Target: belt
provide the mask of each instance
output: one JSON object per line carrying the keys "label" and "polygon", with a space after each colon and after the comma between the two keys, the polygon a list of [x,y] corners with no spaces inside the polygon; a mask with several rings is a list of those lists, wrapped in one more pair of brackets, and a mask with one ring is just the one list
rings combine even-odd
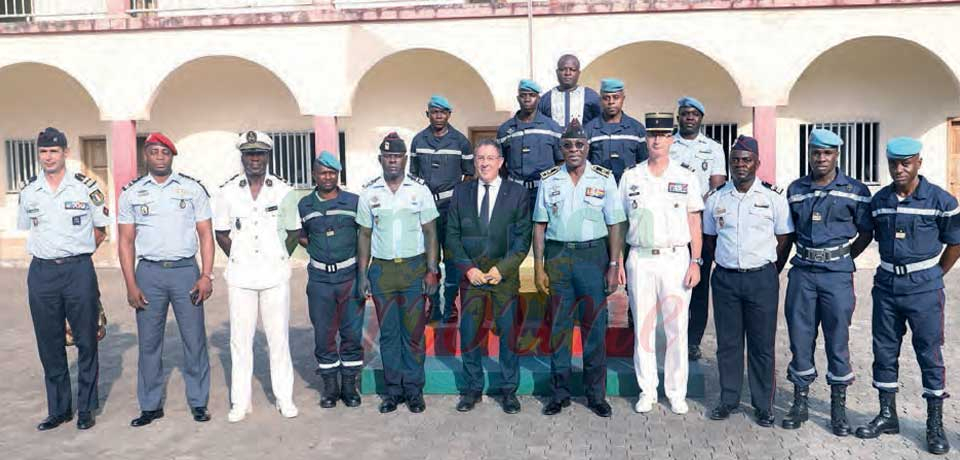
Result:
{"label": "belt", "polygon": [[146,259],[140,259],[140,263],[145,263],[157,265],[163,268],[177,268],[190,266],[194,266],[196,263],[195,256],[184,258],[176,260],[168,261],[157,261]]}
{"label": "belt", "polygon": [[900,276],[934,267],[939,264],[939,256],[919,262],[909,264],[897,265],[881,260],[880,267],[882,269]]}
{"label": "belt", "polygon": [[796,254],[802,259],[817,262],[830,262],[838,260],[848,256],[851,251],[851,247],[850,242],[840,246],[825,248],[809,248],[797,243],[797,250]]}
{"label": "belt", "polygon": [[548,245],[561,246],[568,249],[582,249],[600,246],[605,244],[605,238],[601,238],[593,240],[584,242],[566,242],[551,240],[547,240],[546,243]]}
{"label": "belt", "polygon": [[535,189],[539,187],[541,182],[540,180],[534,180],[530,181],[518,179],[513,177],[508,177],[509,181],[522,185],[529,190]]}
{"label": "belt", "polygon": [[49,265],[60,265],[79,262],[90,259],[90,254],[81,254],[77,255],[60,258],[52,259],[45,259],[34,257],[32,260],[40,264]]}
{"label": "belt", "polygon": [[422,254],[418,254],[418,255],[406,258],[400,258],[386,259],[374,257],[372,258],[376,261],[399,264],[408,262],[423,258],[425,256]]}
{"label": "belt", "polygon": [[683,245],[681,246],[677,246],[665,248],[646,248],[634,246],[630,246],[629,250],[632,252],[637,252],[638,254],[649,255],[664,255],[676,253],[680,251],[680,249],[687,249],[687,245]]}
{"label": "belt", "polygon": [[356,257],[353,257],[337,263],[330,264],[318,261],[312,258],[309,263],[311,267],[331,274],[353,266],[356,264]]}
{"label": "belt", "polygon": [[769,263],[758,267],[748,268],[728,268],[721,265],[717,264],[717,268],[727,271],[741,273],[748,273],[761,271],[767,268],[771,264]]}
{"label": "belt", "polygon": [[453,189],[446,191],[434,194],[433,193],[434,200],[438,202],[452,197],[454,192]]}

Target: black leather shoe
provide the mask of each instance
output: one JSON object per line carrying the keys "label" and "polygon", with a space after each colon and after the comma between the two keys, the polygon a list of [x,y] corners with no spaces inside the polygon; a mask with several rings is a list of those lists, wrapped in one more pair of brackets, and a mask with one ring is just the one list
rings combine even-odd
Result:
{"label": "black leather shoe", "polygon": [[793,403],[788,413],[781,423],[782,428],[790,430],[799,429],[809,418],[808,400],[809,394],[809,387],[802,387],[798,385],[794,385]]}
{"label": "black leather shoe", "polygon": [[481,395],[476,393],[469,393],[462,395],[455,409],[459,412],[468,412],[474,409],[475,405],[478,403],[481,398]]}
{"label": "black leather shoe", "polygon": [[928,452],[937,455],[943,455],[948,453],[951,448],[944,430],[942,419],[943,405],[943,399],[939,398],[927,398],[928,411],[926,436]]}
{"label": "black leather shoe", "polygon": [[710,420],[725,420],[729,418],[730,414],[737,411],[739,407],[738,405],[730,405],[721,403],[721,404],[714,408],[709,415]]}
{"label": "black leather shoe", "polygon": [[152,411],[142,411],[139,417],[132,420],[130,424],[133,427],[139,427],[147,425],[151,423],[155,420],[163,417],[164,415],[163,409],[159,409]]}
{"label": "black leather shoe", "polygon": [[399,402],[397,398],[388,396],[383,399],[378,408],[379,412],[382,414],[384,414],[396,411]]}
{"label": "black leather shoe", "polygon": [[587,407],[592,411],[598,416],[604,418],[611,417],[612,413],[612,409],[608,402],[604,399],[600,399],[598,400],[588,400]]}
{"label": "black leather shoe", "polygon": [[407,398],[407,407],[411,413],[421,413],[425,411],[426,407],[425,402],[422,395],[415,395]]}
{"label": "black leather shoe", "polygon": [[768,428],[773,426],[775,422],[775,418],[772,411],[762,410],[757,409],[755,412],[756,422],[759,426],[763,427]]}
{"label": "black leather shoe", "polygon": [[503,398],[502,408],[505,413],[510,414],[514,414],[519,413],[521,409],[521,405],[516,395],[512,393],[507,393]]}
{"label": "black leather shoe", "polygon": [[697,345],[688,345],[688,361],[699,361],[702,357],[701,348]]}
{"label": "black leather shoe", "polygon": [[895,434],[899,433],[899,422],[896,407],[896,392],[891,392],[882,391],[879,393],[880,407],[878,415],[866,425],[857,428],[855,432],[856,437],[863,439],[872,439],[884,434]]}
{"label": "black leather shoe", "polygon": [[37,431],[45,431],[53,429],[64,423],[71,421],[73,417],[72,411],[58,416],[50,416],[44,419],[41,423],[37,425]]}
{"label": "black leather shoe", "polygon": [[361,405],[361,397],[358,391],[358,383],[356,375],[341,375],[341,384],[340,395],[341,399],[347,407],[357,407]]}
{"label": "black leather shoe", "polygon": [[569,397],[561,400],[553,399],[546,405],[542,411],[544,415],[550,416],[558,414],[564,409],[562,408],[569,407],[571,403]]}
{"label": "black leather shoe", "polygon": [[191,413],[194,421],[199,422],[206,422],[212,419],[206,406],[199,406],[191,408]]}
{"label": "black leather shoe", "polygon": [[846,385],[839,384],[831,386],[831,421],[830,423],[833,434],[842,437],[848,436],[852,431],[846,416]]}
{"label": "black leather shoe", "polygon": [[77,428],[80,430],[86,430],[92,428],[96,424],[95,417],[92,412],[86,411],[79,411],[78,414]]}

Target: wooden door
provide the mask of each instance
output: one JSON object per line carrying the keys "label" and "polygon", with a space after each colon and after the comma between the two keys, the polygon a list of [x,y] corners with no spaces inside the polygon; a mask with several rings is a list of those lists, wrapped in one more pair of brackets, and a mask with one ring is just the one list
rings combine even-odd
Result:
{"label": "wooden door", "polygon": [[106,139],[102,137],[94,137],[92,138],[82,138],[82,166],[84,174],[96,180],[100,189],[106,193],[110,190],[109,181],[109,167],[106,143]]}
{"label": "wooden door", "polygon": [[470,127],[468,131],[468,136],[470,141],[473,146],[480,140],[485,139],[496,139],[496,136],[498,128],[496,127]]}
{"label": "wooden door", "polygon": [[948,176],[949,192],[955,196],[960,196],[960,117],[954,118],[948,120],[948,137],[947,142]]}

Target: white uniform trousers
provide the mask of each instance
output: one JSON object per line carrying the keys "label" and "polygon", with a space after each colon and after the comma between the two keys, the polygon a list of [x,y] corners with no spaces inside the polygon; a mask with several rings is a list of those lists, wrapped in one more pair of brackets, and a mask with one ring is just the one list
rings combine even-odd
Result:
{"label": "white uniform trousers", "polygon": [[289,344],[289,325],[290,307],[289,282],[285,281],[280,284],[266,289],[248,289],[230,286],[228,291],[230,320],[230,343],[232,367],[231,376],[231,402],[234,407],[249,411],[251,402],[251,383],[253,375],[253,344],[256,331],[258,312],[261,316],[269,351],[271,382],[273,393],[279,404],[292,404],[292,391],[294,380],[294,374]]}
{"label": "white uniform trousers", "polygon": [[661,316],[666,339],[664,371],[664,386],[666,396],[670,399],[685,399],[687,390],[688,370],[687,332],[691,291],[683,285],[690,262],[689,251],[686,246],[671,249],[660,250],[660,254],[654,256],[649,249],[636,248],[631,249],[626,262],[626,274],[629,302],[634,319],[635,339],[634,364],[638,385],[644,394],[656,395],[659,382],[656,344],[658,312]]}

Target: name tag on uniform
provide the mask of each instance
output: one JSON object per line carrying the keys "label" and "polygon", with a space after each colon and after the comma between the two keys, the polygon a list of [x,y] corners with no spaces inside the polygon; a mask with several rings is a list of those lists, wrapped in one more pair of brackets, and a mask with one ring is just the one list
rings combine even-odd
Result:
{"label": "name tag on uniform", "polygon": [[895,233],[895,238],[898,239],[905,239],[907,235],[905,230],[903,229],[897,229]]}
{"label": "name tag on uniform", "polygon": [[528,147],[525,147],[521,148],[521,153],[529,153],[531,149]]}
{"label": "name tag on uniform", "polygon": [[81,216],[74,216],[72,219],[72,223],[74,226],[78,226],[81,225]]}
{"label": "name tag on uniform", "polygon": [[332,237],[335,235],[335,231],[331,228],[326,230],[325,235],[328,237]]}
{"label": "name tag on uniform", "polygon": [[818,212],[813,212],[812,215],[812,221],[814,222],[818,222],[822,221],[822,215]]}
{"label": "name tag on uniform", "polygon": [[440,168],[440,163],[438,162],[432,162],[432,164],[431,164],[433,168]]}
{"label": "name tag on uniform", "polygon": [[627,196],[633,197],[631,196],[636,196],[640,194],[640,192],[632,192],[627,194],[629,195]]}
{"label": "name tag on uniform", "polygon": [[600,188],[587,187],[586,190],[586,196],[592,197],[603,198],[605,195],[605,190]]}
{"label": "name tag on uniform", "polygon": [[147,190],[139,190],[137,193],[138,196],[145,196],[149,194],[149,191]]}
{"label": "name tag on uniform", "polygon": [[678,183],[674,183],[670,182],[672,183],[668,183],[668,192],[673,193],[688,194],[688,184]]}
{"label": "name tag on uniform", "polygon": [[769,208],[770,206],[769,204],[765,203],[755,203],[754,206],[758,208]]}
{"label": "name tag on uniform", "polygon": [[89,205],[87,202],[79,201],[67,201],[63,203],[66,210],[89,210]]}
{"label": "name tag on uniform", "polygon": [[550,191],[550,195],[551,197],[555,196],[559,196],[561,193],[562,192],[558,189],[552,189],[551,193]]}
{"label": "name tag on uniform", "polygon": [[278,210],[278,206],[276,205],[265,208],[267,213],[268,212],[276,211]]}
{"label": "name tag on uniform", "polygon": [[610,158],[618,158],[620,157],[619,153],[615,152],[613,152],[610,154]]}

